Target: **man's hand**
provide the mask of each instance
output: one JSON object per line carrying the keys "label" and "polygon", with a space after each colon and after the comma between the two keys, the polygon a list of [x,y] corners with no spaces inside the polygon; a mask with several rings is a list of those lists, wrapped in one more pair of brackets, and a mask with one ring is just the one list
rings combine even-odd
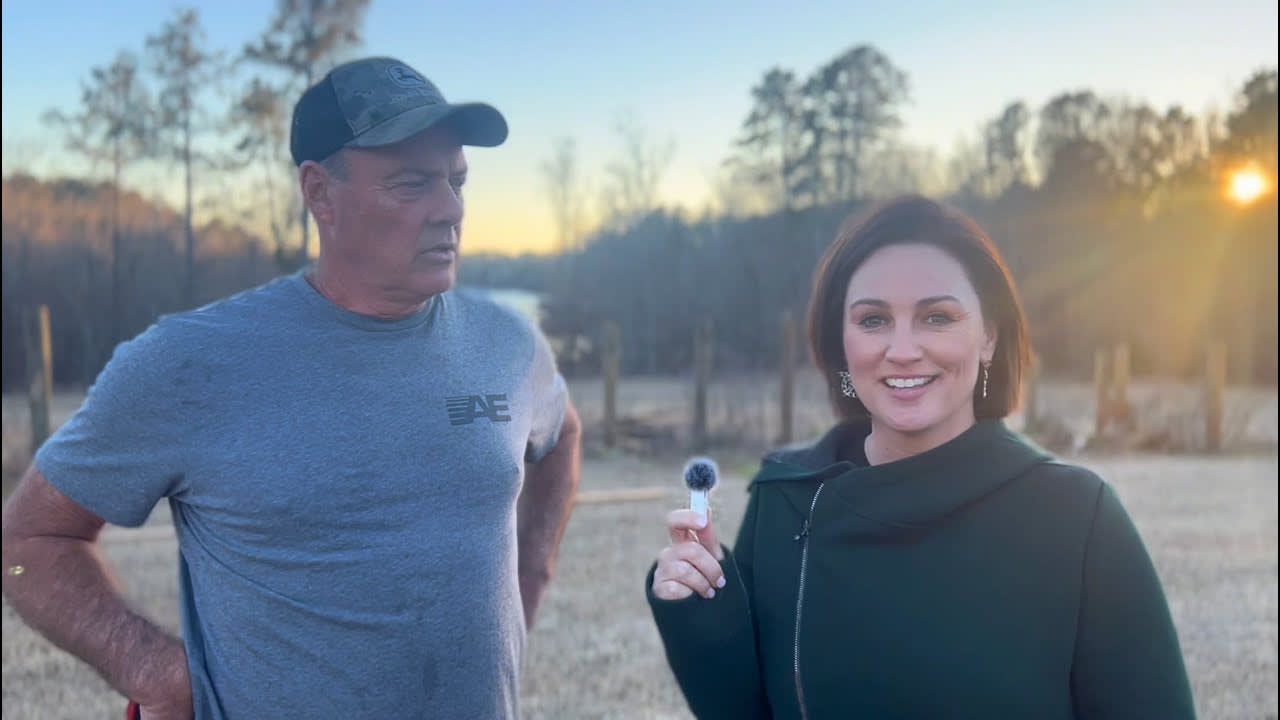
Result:
{"label": "man's hand", "polygon": [[141,679],[147,689],[140,691],[136,698],[141,712],[140,720],[192,720],[194,714],[191,684],[186,652],[181,642],[176,642],[168,649],[162,652],[149,664],[153,669],[149,678]]}
{"label": "man's hand", "polygon": [[33,465],[29,470],[3,510],[3,592],[21,619],[55,645],[86,662],[122,695],[140,702],[147,720],[152,718],[188,720],[193,714],[190,682],[184,644],[129,608],[96,543],[105,522],[56,490]]}

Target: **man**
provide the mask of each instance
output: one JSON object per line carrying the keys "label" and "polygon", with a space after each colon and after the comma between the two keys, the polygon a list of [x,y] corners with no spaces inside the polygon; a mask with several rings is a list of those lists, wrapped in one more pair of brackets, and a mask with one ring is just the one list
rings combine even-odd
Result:
{"label": "man", "polygon": [[[498,146],[508,134],[504,118],[488,104],[450,105],[424,76],[393,58],[368,58],[340,66],[303,94],[294,111],[290,143],[305,201],[317,221],[321,249],[313,267],[195,311],[166,317],[116,351],[76,416],[43,446],[4,512],[4,593],[29,625],[95,668],[112,686],[141,705],[142,718],[493,718],[518,716],[518,680],[525,636],[550,576],[578,483],[580,426],[548,346],[536,328],[504,309],[454,288],[466,167],[462,145]],[[127,607],[94,545],[104,522],[137,527],[161,498],[168,498],[179,543],[183,639],[173,638]]]}

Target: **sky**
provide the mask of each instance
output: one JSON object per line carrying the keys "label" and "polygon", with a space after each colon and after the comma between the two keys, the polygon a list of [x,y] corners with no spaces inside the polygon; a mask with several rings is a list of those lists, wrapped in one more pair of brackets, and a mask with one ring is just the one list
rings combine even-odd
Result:
{"label": "sky", "polygon": [[[1273,2],[1209,2],[1129,0],[1054,2],[873,2],[825,0],[653,0],[649,2],[373,0],[366,20],[363,53],[399,57],[434,81],[450,101],[482,100],[493,104],[505,114],[512,132],[503,147],[468,149],[466,241],[468,252],[539,252],[550,248],[556,231],[539,168],[561,138],[573,138],[587,188],[599,191],[607,164],[621,152],[615,126],[623,116],[637,123],[654,142],[672,142],[676,151],[660,188],[664,204],[697,213],[714,201],[716,182],[750,106],[750,90],[770,67],[781,66],[803,78],[835,56],[858,44],[873,44],[909,76],[911,100],[903,110],[902,141],[946,155],[1014,99],[1036,108],[1060,92],[1082,89],[1147,102],[1162,109],[1177,103],[1192,113],[1228,109],[1233,94],[1254,71],[1277,67],[1277,11]],[[108,64],[121,48],[142,52],[146,35],[157,32],[180,5],[198,8],[212,47],[236,51],[266,28],[275,4],[266,0],[73,2],[69,0],[3,0],[2,101],[5,172],[24,166],[40,175],[85,171],[40,118],[48,108],[76,109],[81,82],[93,66]],[[140,173],[145,192],[173,195],[177,177]]]}

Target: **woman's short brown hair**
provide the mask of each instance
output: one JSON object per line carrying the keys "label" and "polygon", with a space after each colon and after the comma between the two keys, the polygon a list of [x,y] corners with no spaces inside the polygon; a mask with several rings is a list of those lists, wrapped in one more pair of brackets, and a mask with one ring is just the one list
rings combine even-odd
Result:
{"label": "woman's short brown hair", "polygon": [[1018,406],[1024,369],[1031,362],[1031,350],[1023,311],[1012,277],[993,242],[971,218],[954,209],[919,195],[909,195],[890,200],[846,221],[817,266],[808,312],[808,328],[812,360],[825,379],[833,409],[842,421],[867,416],[866,409],[858,399],[844,396],[837,372],[847,370],[843,342],[846,290],[853,273],[873,254],[884,247],[903,244],[926,244],[942,249],[962,265],[979,299],[984,320],[997,329],[997,343],[991,364],[987,397],[983,398],[979,386],[974,388],[974,408],[977,419],[1004,418]]}

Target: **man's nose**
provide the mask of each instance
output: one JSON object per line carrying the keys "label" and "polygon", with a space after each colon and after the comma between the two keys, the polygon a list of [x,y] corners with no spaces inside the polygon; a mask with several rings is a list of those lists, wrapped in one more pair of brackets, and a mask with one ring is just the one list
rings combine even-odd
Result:
{"label": "man's nose", "polygon": [[437,224],[458,225],[462,221],[464,213],[464,204],[460,193],[451,186],[446,190],[442,192],[442,196],[436,203],[432,219]]}

